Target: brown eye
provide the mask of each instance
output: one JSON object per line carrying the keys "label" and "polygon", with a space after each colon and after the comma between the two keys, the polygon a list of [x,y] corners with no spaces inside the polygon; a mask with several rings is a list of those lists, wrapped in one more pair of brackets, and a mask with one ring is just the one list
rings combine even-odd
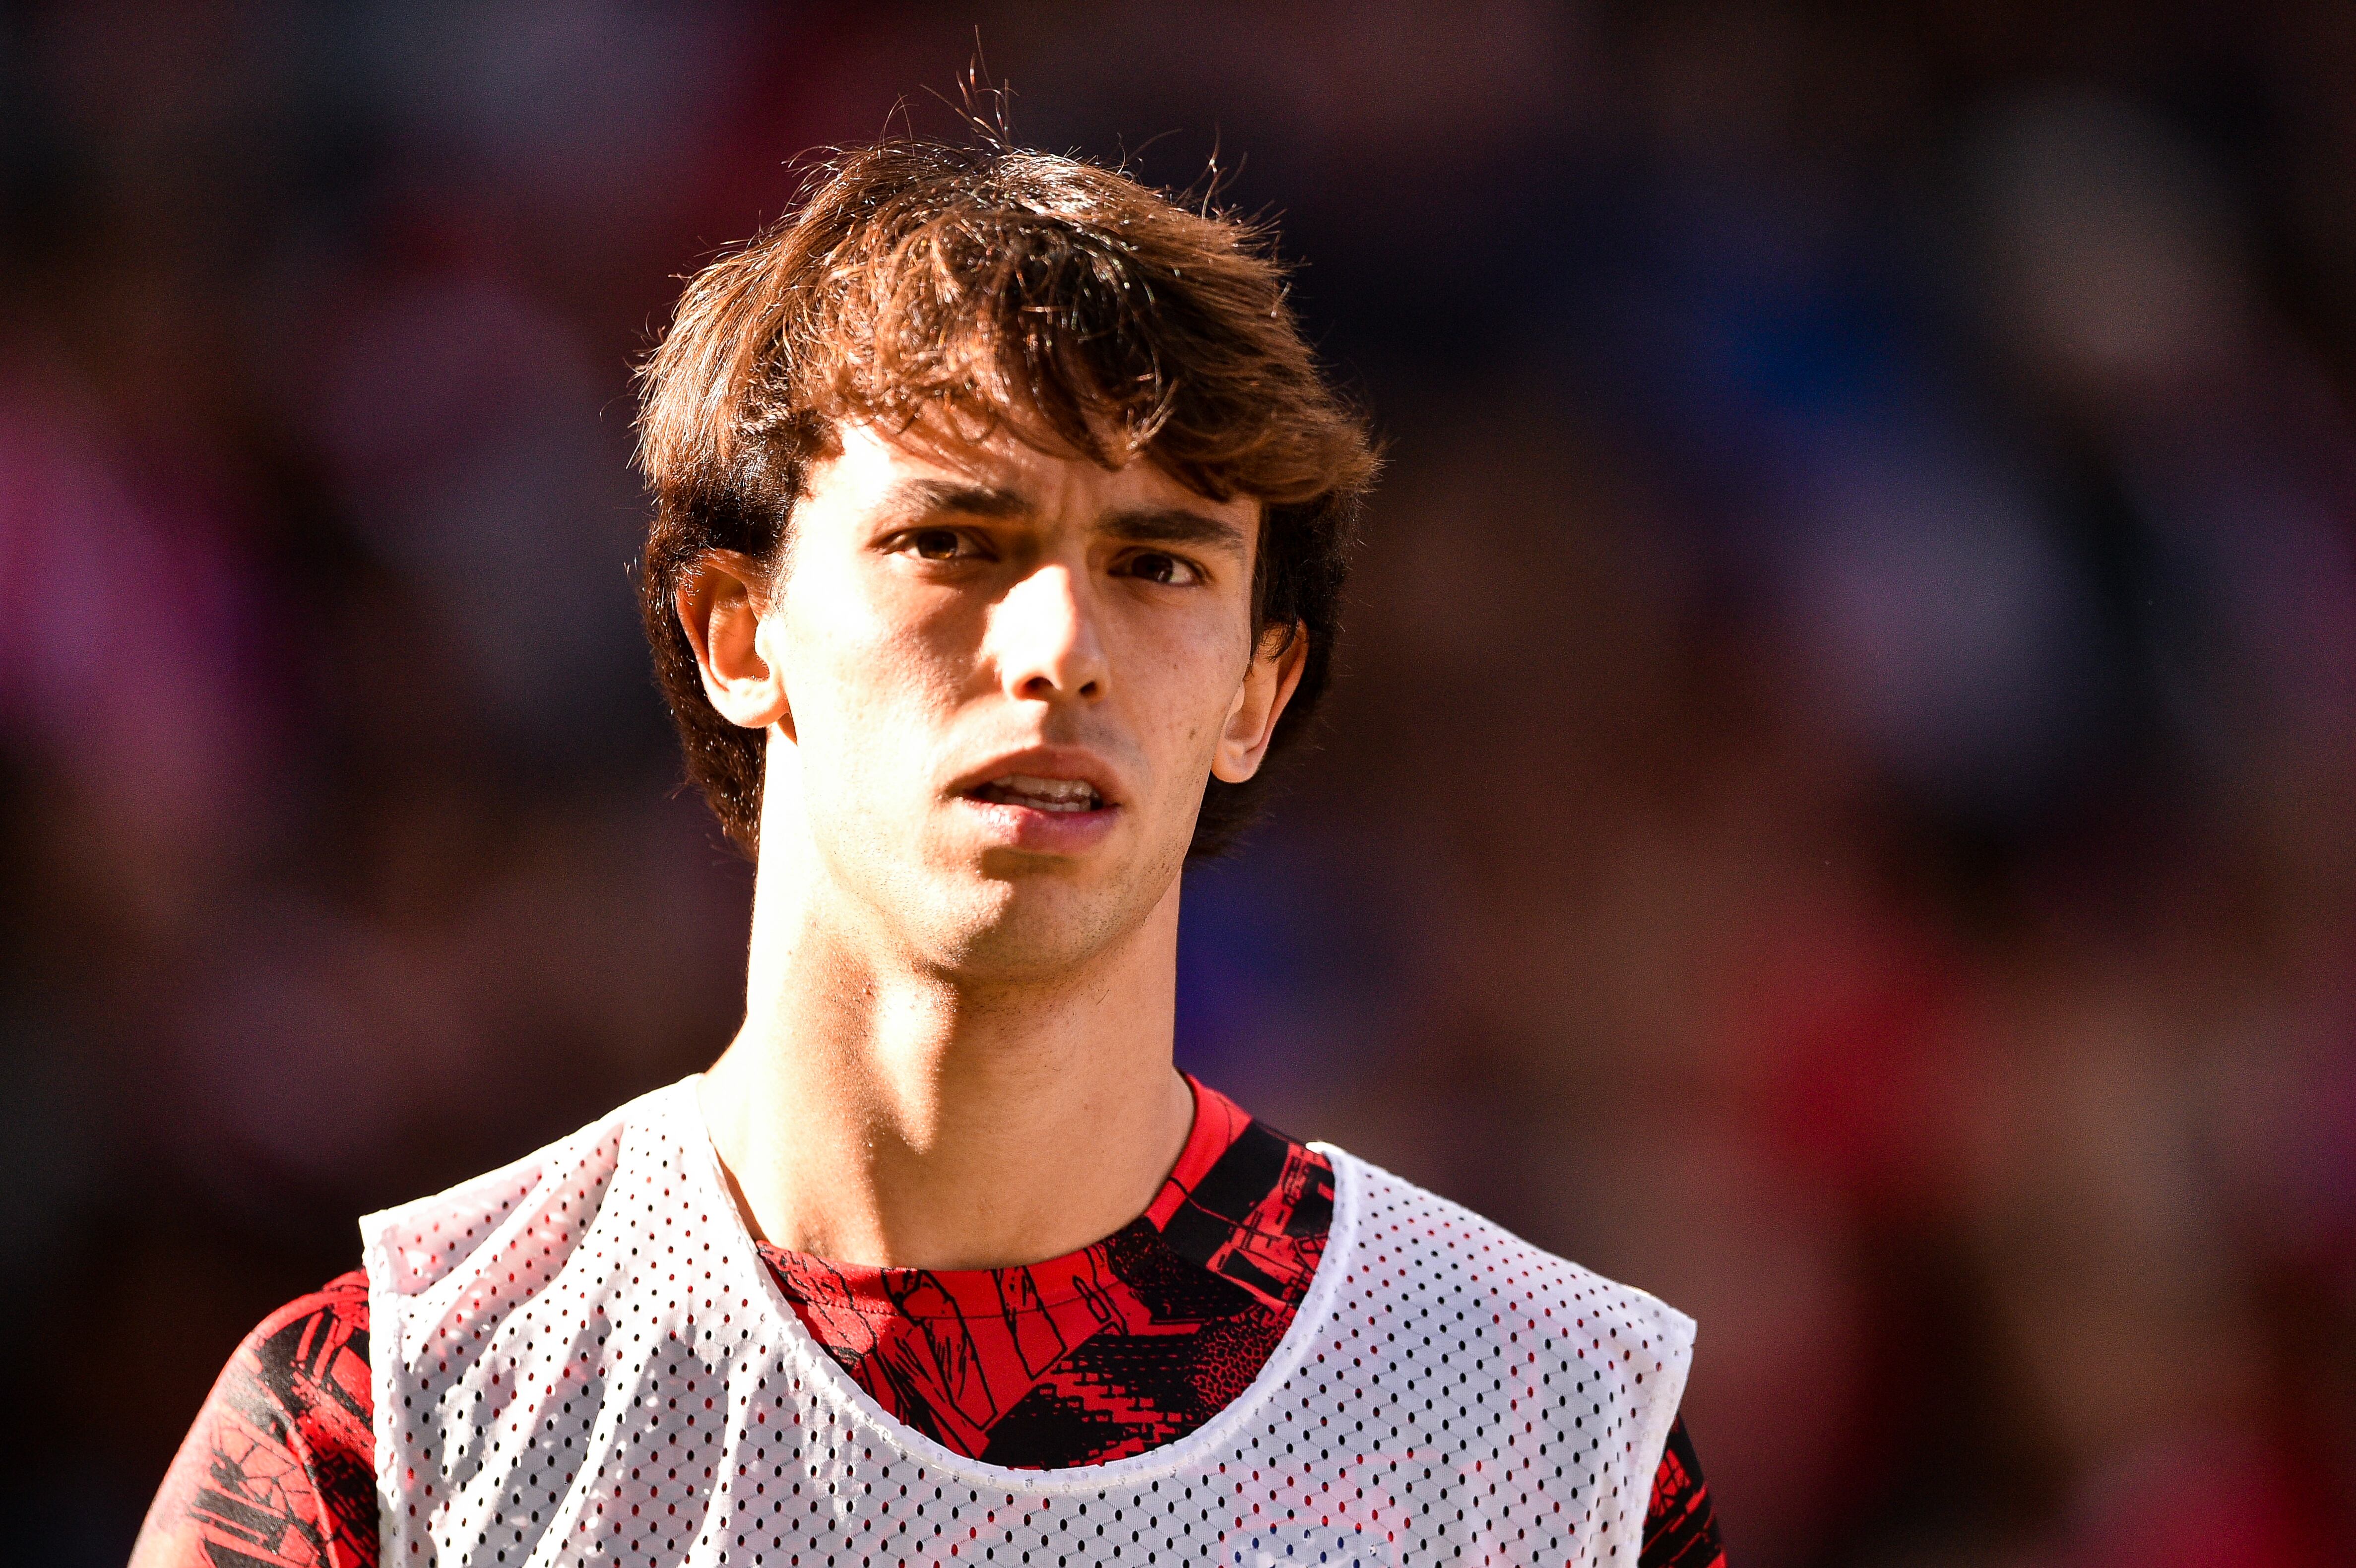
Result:
{"label": "brown eye", "polygon": [[1146,551],[1130,558],[1126,574],[1157,583],[1168,585],[1183,584],[1194,581],[1193,570],[1187,563],[1162,552]]}
{"label": "brown eye", "polygon": [[915,533],[909,541],[918,558],[930,560],[943,560],[954,559],[958,555],[963,542],[958,534],[949,529],[928,529]]}

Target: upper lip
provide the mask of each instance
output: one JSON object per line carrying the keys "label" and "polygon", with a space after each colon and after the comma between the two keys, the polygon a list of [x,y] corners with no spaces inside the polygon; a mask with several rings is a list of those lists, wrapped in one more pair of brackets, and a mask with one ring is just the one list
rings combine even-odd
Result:
{"label": "upper lip", "polygon": [[958,776],[949,789],[953,795],[964,796],[999,779],[1018,775],[1085,782],[1094,789],[1101,807],[1109,807],[1121,802],[1112,771],[1093,752],[1076,747],[1044,745],[1003,754]]}

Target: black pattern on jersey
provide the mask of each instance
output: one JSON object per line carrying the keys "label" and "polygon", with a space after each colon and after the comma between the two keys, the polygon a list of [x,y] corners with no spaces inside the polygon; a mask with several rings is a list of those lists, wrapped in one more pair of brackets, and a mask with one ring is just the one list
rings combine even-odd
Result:
{"label": "black pattern on jersey", "polygon": [[[1250,1385],[1290,1327],[1322,1256],[1334,1203],[1331,1163],[1198,1084],[1196,1124],[1184,1152],[1147,1215],[1080,1253],[1021,1269],[989,1271],[855,1270],[764,1246],[771,1270],[813,1335],[884,1408],[944,1445],[1009,1467],[1061,1468],[1141,1451],[1194,1431]],[[373,1568],[378,1544],[366,1278],[354,1273],[272,1315],[237,1353],[199,1414],[142,1535],[135,1568]],[[1724,1561],[1708,1492],[1680,1419],[1655,1477],[1638,1568],[1722,1568]]]}

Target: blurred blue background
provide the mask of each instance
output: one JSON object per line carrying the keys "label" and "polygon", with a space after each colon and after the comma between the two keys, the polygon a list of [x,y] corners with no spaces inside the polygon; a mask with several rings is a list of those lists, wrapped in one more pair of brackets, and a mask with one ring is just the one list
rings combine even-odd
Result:
{"label": "blurred blue background", "polygon": [[928,130],[980,36],[1026,142],[1119,158],[1183,186],[1218,151],[1232,201],[1280,217],[1305,317],[1391,443],[1323,741],[1256,842],[1188,886],[1181,1058],[1289,1131],[1334,1139],[1694,1312],[1703,1329],[1687,1412],[1739,1565],[2297,1565],[2356,1557],[2356,10],[2337,0],[2239,5],[1929,0],[1922,4],[652,5],[525,0],[451,9],[216,0],[0,9],[0,1504],[19,1561],[113,1563],[215,1371],[265,1310],[356,1263],[354,1215],[497,1164],[715,1054],[736,1022],[749,879],[680,779],[632,613],[628,373],[688,271],[781,209],[797,151],[878,133],[896,99]]}

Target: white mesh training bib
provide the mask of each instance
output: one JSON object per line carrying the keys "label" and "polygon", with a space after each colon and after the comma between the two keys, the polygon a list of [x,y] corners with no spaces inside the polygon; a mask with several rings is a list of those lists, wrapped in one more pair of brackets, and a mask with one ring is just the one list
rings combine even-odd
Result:
{"label": "white mesh training bib", "polygon": [[1687,1376],[1694,1324],[1656,1299],[1541,1252],[1462,1209],[1330,1147],[1336,1197],[1329,1243],[1298,1316],[1256,1381],[1214,1419],[1175,1443],[1107,1464],[1048,1471],[1008,1469],[960,1456],[886,1415],[810,1338],[769,1277],[728,1193],[689,1081],[645,1096],[515,1166],[364,1221],[384,1567],[593,1563],[821,1568],[1324,1563],[1328,1565],[1635,1563],[1651,1486]]}

